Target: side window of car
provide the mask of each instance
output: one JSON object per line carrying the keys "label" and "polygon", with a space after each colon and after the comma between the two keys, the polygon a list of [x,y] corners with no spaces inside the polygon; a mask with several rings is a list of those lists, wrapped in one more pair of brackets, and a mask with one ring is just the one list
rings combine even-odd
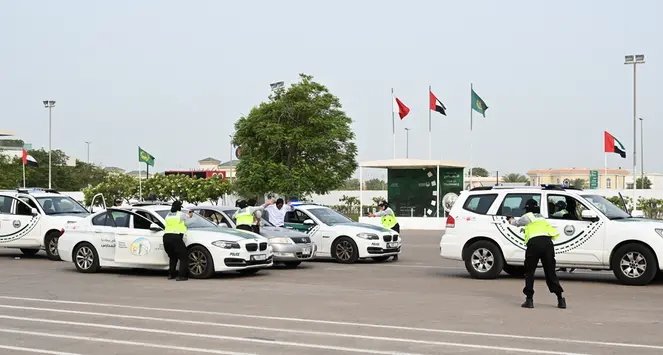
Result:
{"label": "side window of car", "polygon": [[7,214],[11,213],[11,210],[12,198],[11,198],[7,196],[0,196],[0,213]]}
{"label": "side window of car", "polygon": [[35,203],[32,199],[25,197],[21,197],[20,200],[24,202],[30,206],[30,208],[33,208],[38,209],[37,205]]}
{"label": "side window of car", "polygon": [[567,219],[565,220],[573,219],[569,210],[569,201],[570,197],[562,195],[552,194],[547,195],[547,202],[548,218],[555,219]]}
{"label": "side window of car", "polygon": [[296,217],[296,211],[289,211],[291,212],[286,212],[285,217],[285,222],[292,223],[299,223]]}
{"label": "side window of car", "polygon": [[111,211],[110,213],[116,227],[120,227],[129,228],[130,216],[131,216],[128,212],[122,211]]}
{"label": "side window of car", "polygon": [[161,221],[149,213],[144,211],[135,211],[135,213],[136,213],[142,217],[143,217],[152,223],[154,223],[161,227],[162,228],[164,228],[164,226],[161,222]]}
{"label": "side window of car", "polygon": [[497,214],[503,216],[520,217],[525,214],[525,205],[528,200],[532,199],[536,201],[538,207],[540,207],[541,201],[541,193],[510,193],[512,194],[507,194],[501,204]]}
{"label": "side window of car", "polygon": [[140,229],[149,230],[152,223],[151,221],[138,214],[134,214],[132,215],[133,219],[133,228],[138,229]]}
{"label": "side window of car", "polygon": [[463,206],[463,209],[479,214],[485,215],[488,211],[497,197],[497,194],[481,194],[477,195],[473,195],[468,197]]}
{"label": "side window of car", "polygon": [[108,213],[107,215],[106,211],[105,213],[102,213],[92,219],[91,223],[96,226],[107,226],[106,222]]}
{"label": "side window of car", "polygon": [[31,210],[32,209],[29,205],[24,202],[20,200],[16,200],[16,207],[15,214],[18,215],[28,216],[32,215]]}

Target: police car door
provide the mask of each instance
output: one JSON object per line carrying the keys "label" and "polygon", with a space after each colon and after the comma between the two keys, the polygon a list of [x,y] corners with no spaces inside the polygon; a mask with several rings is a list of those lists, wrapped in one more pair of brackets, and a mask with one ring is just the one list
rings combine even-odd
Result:
{"label": "police car door", "polygon": [[556,259],[558,264],[568,264],[592,266],[597,266],[602,264],[603,257],[604,229],[600,220],[590,221],[582,220],[582,210],[591,210],[588,205],[563,192],[548,192],[546,200],[545,209],[542,213],[550,224],[557,229],[560,234],[555,243]]}
{"label": "police car door", "polygon": [[152,222],[139,215],[127,211],[117,210],[110,210],[109,212],[115,223],[115,232],[116,244],[115,261],[119,263],[148,265],[153,266],[164,266],[168,265],[168,259],[162,242],[163,230],[155,231],[149,229]]}
{"label": "police car door", "polygon": [[31,209],[27,204],[20,200],[9,196],[0,196],[0,246],[24,247],[27,248],[39,249],[41,245],[41,234],[39,228],[39,222],[41,217],[38,213],[34,215],[31,213]]}
{"label": "police car door", "polygon": [[540,192],[524,193],[520,192],[518,193],[507,193],[501,203],[497,211],[494,221],[494,225],[498,232],[504,255],[506,261],[513,263],[524,263],[526,246],[524,243],[524,228],[511,225],[506,222],[506,218],[511,216],[517,219],[521,217],[526,213],[525,208],[526,202],[530,199],[535,200],[540,207],[542,194]]}

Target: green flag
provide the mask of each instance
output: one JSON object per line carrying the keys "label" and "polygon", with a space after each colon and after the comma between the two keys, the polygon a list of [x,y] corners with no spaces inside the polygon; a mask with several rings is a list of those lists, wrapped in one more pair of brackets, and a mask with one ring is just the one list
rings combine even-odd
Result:
{"label": "green flag", "polygon": [[153,167],[154,165],[154,160],[155,158],[150,154],[144,150],[142,148],[138,147],[139,148],[138,152],[139,162],[144,162],[148,165]]}
{"label": "green flag", "polygon": [[472,109],[480,113],[485,117],[485,111],[488,107],[482,99],[475,93],[473,89],[472,88],[471,95],[471,103]]}

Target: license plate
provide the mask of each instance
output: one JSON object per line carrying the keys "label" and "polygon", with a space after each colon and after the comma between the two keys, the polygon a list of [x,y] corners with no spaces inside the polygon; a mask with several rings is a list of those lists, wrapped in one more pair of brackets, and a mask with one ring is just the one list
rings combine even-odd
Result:
{"label": "license plate", "polygon": [[264,254],[260,254],[258,255],[253,255],[251,256],[251,260],[257,260],[259,261],[266,260],[266,255]]}
{"label": "license plate", "polygon": [[309,248],[305,248],[302,250],[302,254],[305,255],[310,255],[311,253],[311,249]]}
{"label": "license plate", "polygon": [[398,247],[398,243],[397,242],[393,242],[391,243],[386,243],[388,244],[387,247],[390,248],[396,248]]}

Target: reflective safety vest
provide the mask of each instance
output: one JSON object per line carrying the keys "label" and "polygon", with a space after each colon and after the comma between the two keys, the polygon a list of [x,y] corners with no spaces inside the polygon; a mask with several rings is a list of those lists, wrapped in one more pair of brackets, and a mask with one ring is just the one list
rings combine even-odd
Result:
{"label": "reflective safety vest", "polygon": [[165,221],[165,228],[164,233],[184,234],[187,230],[185,223],[181,219],[181,211],[174,213],[170,213],[166,216]]}
{"label": "reflective safety vest", "polygon": [[254,217],[249,208],[244,208],[246,209],[240,209],[237,214],[236,217],[236,225],[252,225],[254,221]]}
{"label": "reflective safety vest", "polygon": [[388,215],[385,215],[381,216],[381,222],[382,226],[388,229],[390,229],[397,224],[397,220],[392,210],[392,214]]}
{"label": "reflective safety vest", "polygon": [[524,227],[525,231],[524,240],[525,245],[532,238],[541,236],[545,236],[550,237],[554,240],[556,240],[560,233],[543,218],[537,217],[532,213],[530,212],[525,214],[529,219],[531,221]]}

